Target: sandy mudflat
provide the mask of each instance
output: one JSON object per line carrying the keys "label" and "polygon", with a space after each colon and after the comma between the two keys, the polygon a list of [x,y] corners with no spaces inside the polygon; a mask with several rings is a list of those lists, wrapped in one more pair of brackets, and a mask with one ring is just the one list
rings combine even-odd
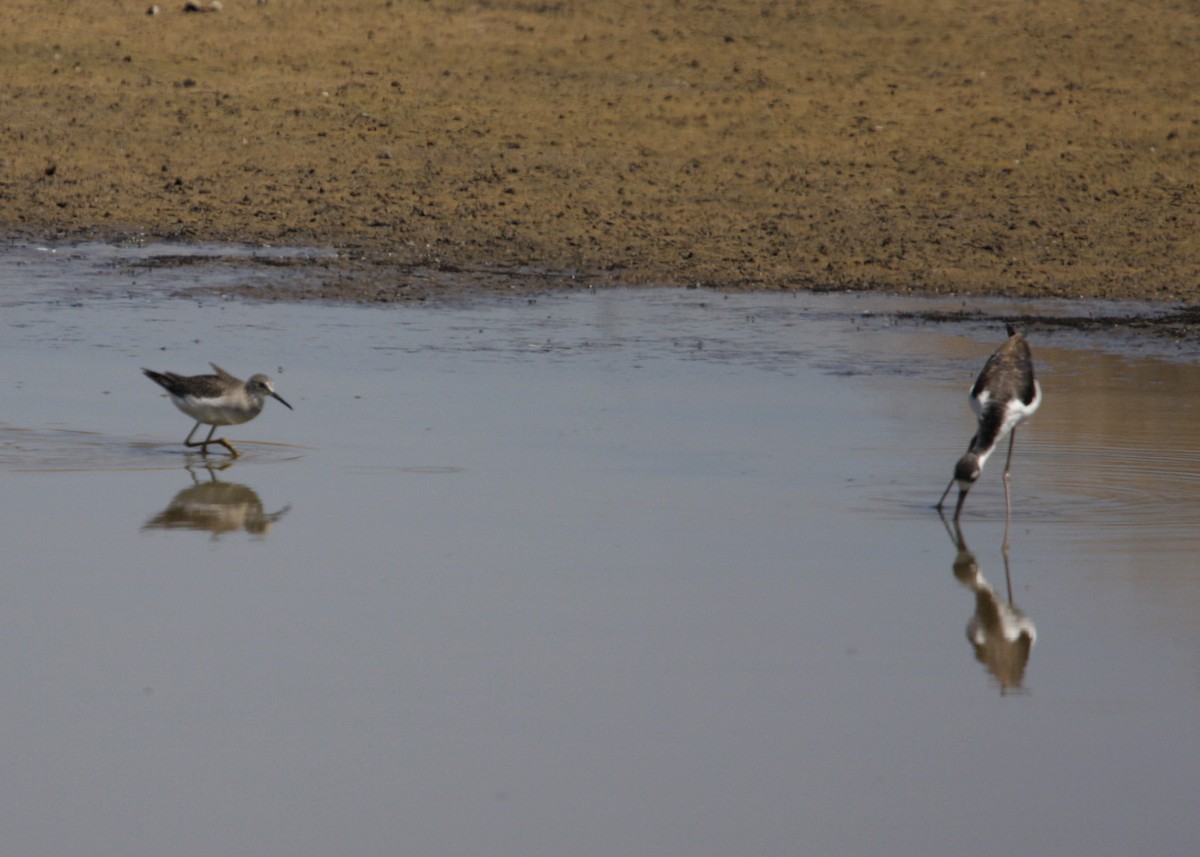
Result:
{"label": "sandy mudflat", "polygon": [[340,260],[322,272],[328,296],[420,297],[437,278],[412,278],[413,270],[462,272],[481,288],[505,285],[514,270],[580,274],[576,282],[703,284],[729,288],[874,288],[905,292],[1195,299],[1200,295],[1200,23],[1192,4],[1010,0],[982,2],[725,2],[349,0],[227,0],[219,13],[185,13],[179,0],[148,16],[149,0],[12,1],[0,11],[0,231],[49,238],[136,236],[336,247]]}

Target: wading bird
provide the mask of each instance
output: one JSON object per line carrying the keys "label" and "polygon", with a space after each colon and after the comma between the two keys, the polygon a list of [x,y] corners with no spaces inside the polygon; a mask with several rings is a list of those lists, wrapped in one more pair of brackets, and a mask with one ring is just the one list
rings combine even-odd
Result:
{"label": "wading bird", "polygon": [[[143,373],[166,390],[175,406],[197,422],[183,443],[189,447],[200,447],[202,454],[207,454],[207,447],[211,442],[224,446],[235,459],[241,454],[224,438],[212,439],[217,427],[244,423],[256,417],[262,410],[268,396],[275,398],[291,410],[292,406],[276,393],[271,379],[263,374],[255,374],[246,381],[238,379],[214,364],[210,364],[216,374],[189,376],[182,376],[169,372],[161,373],[143,368]],[[191,437],[202,424],[213,426],[205,440],[193,442]]]}
{"label": "wading bird", "polygon": [[1010,440],[1003,478],[1007,516],[1011,514],[1009,474],[1016,427],[1035,413],[1041,402],[1041,389],[1035,378],[1030,349],[1025,337],[1007,324],[1008,339],[987,361],[970,392],[970,400],[978,421],[976,434],[971,440],[967,451],[956,464],[954,475],[936,507],[940,512],[952,487],[957,483],[960,491],[953,520],[958,521],[967,494],[979,477],[986,462],[1006,434]]}

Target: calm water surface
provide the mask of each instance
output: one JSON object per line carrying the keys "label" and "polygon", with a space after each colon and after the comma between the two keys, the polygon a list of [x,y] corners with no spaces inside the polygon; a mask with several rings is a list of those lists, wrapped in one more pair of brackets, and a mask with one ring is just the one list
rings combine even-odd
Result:
{"label": "calm water surface", "polygon": [[[206,295],[175,296],[197,271],[135,267],[142,255],[196,249],[11,246],[0,254],[0,642],[0,829],[8,852],[25,855],[672,855],[1191,854],[1200,835],[1197,713],[1200,709],[1200,418],[1200,361],[1185,348],[1030,333],[1046,403],[1016,439],[1010,556],[1004,557],[1000,455],[969,498],[959,533],[931,510],[973,428],[964,393],[1003,333],[999,324],[926,325],[893,317],[914,304],[877,296],[726,296],[698,291],[603,291],[452,307],[355,308],[225,301],[219,286],[251,277],[233,258]],[[235,463],[188,454],[180,444],[191,426],[138,368],[198,373],[212,360],[241,376],[267,371],[296,411],[271,403],[257,420],[227,431],[245,455]]]}

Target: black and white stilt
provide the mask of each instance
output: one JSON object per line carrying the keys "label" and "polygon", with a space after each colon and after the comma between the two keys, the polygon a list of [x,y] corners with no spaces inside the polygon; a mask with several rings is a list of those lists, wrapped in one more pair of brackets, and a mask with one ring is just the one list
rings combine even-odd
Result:
{"label": "black and white stilt", "polygon": [[957,463],[953,477],[936,506],[940,512],[951,489],[957,483],[960,491],[953,520],[958,521],[967,494],[982,472],[985,463],[1005,436],[1009,436],[1010,440],[1004,473],[1006,517],[1012,514],[1009,487],[1009,475],[1016,427],[1038,410],[1042,398],[1040,386],[1035,378],[1030,349],[1025,337],[1008,324],[1008,339],[988,360],[970,391],[970,400],[978,421],[976,434],[971,440],[967,451]]}

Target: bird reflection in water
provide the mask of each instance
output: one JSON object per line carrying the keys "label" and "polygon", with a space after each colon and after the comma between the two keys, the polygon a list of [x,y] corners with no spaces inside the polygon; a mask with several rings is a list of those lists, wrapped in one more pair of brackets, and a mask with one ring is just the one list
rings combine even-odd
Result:
{"label": "bird reflection in water", "polygon": [[1025,671],[1037,634],[1034,624],[1013,602],[1008,550],[1007,526],[1003,553],[1007,600],[1002,599],[982,574],[975,556],[968,547],[957,520],[951,525],[942,519],[957,550],[953,568],[955,578],[974,593],[976,600],[975,613],[967,624],[966,635],[974,650],[977,660],[985,666],[998,683],[1002,694],[1021,692]]}
{"label": "bird reflection in water", "polygon": [[199,478],[190,466],[188,470],[194,484],[178,492],[165,509],[144,524],[142,530],[162,529],[167,530],[187,529],[211,532],[214,540],[224,533],[242,530],[256,536],[266,536],[273,524],[280,520],[291,508],[288,504],[275,513],[266,514],[262,501],[254,490],[245,485],[220,481],[213,467],[205,467],[209,477],[206,482]]}

